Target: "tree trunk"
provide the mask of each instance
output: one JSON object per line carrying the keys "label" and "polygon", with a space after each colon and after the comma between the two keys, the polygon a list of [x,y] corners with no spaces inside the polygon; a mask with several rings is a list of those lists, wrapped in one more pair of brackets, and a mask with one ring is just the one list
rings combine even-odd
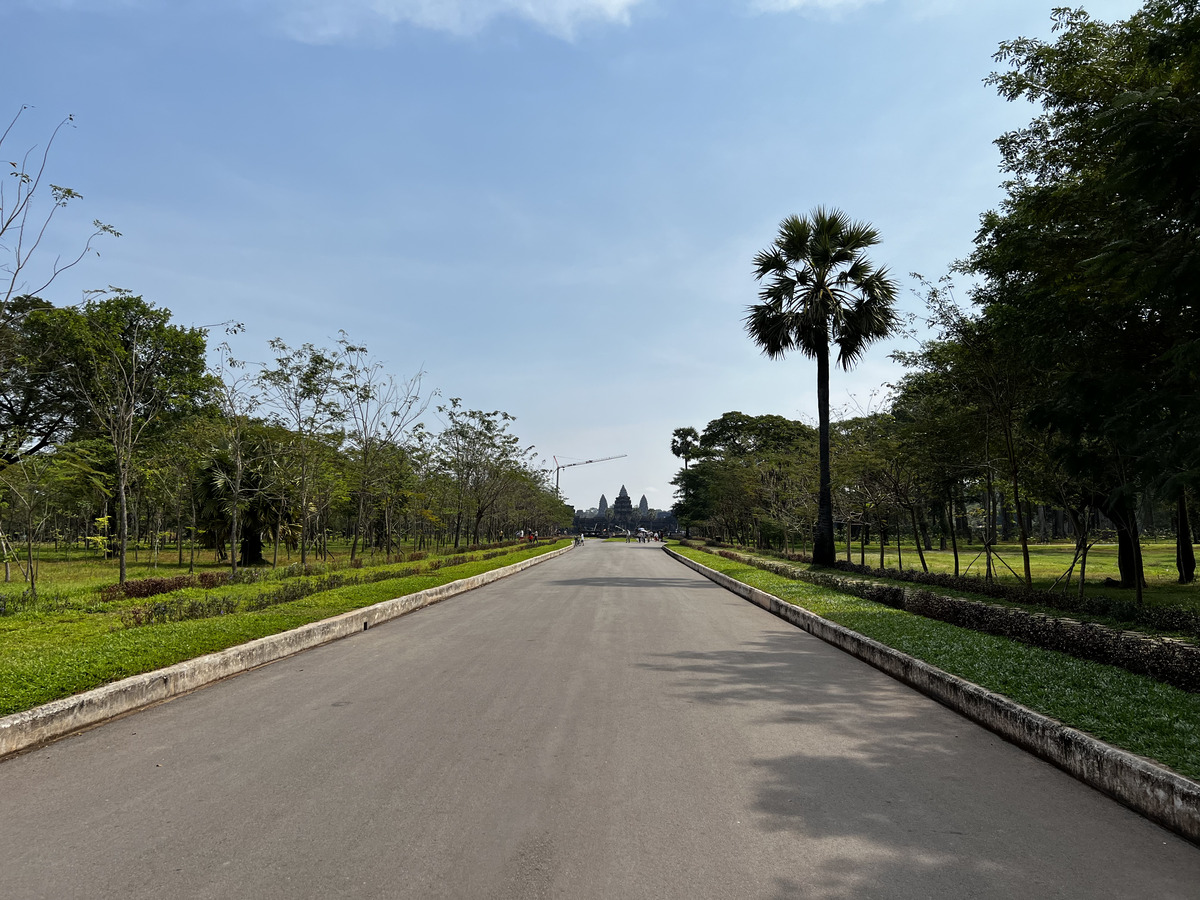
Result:
{"label": "tree trunk", "polygon": [[926,561],[922,546],[922,541],[918,533],[918,526],[915,506],[909,507],[916,540],[916,545],[920,563],[923,571],[927,573],[929,570]]}
{"label": "tree trunk", "polygon": [[240,544],[241,562],[242,567],[265,565],[265,559],[263,555],[264,546],[261,534],[257,529],[252,528],[242,535]]}
{"label": "tree trunk", "polygon": [[[954,574],[957,578],[960,573],[960,567],[959,550],[957,540],[957,529],[951,526],[950,533],[954,562]],[[953,500],[951,500],[951,511],[953,514]]]}
{"label": "tree trunk", "polygon": [[1181,490],[1177,502],[1177,526],[1176,530],[1177,546],[1177,553],[1176,564],[1179,575],[1179,583],[1184,584],[1193,583],[1195,576],[1196,562],[1188,514],[1188,509],[1185,491]]}
{"label": "tree trunk", "polygon": [[819,506],[816,532],[813,543],[813,563],[822,566],[833,566],[836,561],[836,551],[834,542],[831,491],[829,397],[829,348],[827,339],[817,354],[818,373],[819,455]]}
{"label": "tree trunk", "polygon": [[188,574],[194,574],[195,552],[195,545],[197,526],[197,510],[194,495],[191,501],[191,526],[189,538],[189,565]]}
{"label": "tree trunk", "polygon": [[1135,588],[1140,602],[1144,578],[1141,563],[1140,543],[1135,510],[1127,498],[1122,496],[1109,505],[1105,512],[1116,528],[1118,540],[1118,564],[1123,588]]}
{"label": "tree trunk", "polygon": [[118,538],[119,546],[119,583],[124,584],[127,579],[126,555],[128,536],[127,504],[126,487],[126,475],[118,463],[118,486],[119,508]]}
{"label": "tree trunk", "polygon": [[[1014,510],[1017,520],[1023,559],[1025,584],[1028,589],[1032,587],[1031,567],[1028,544],[1028,537],[1027,518],[1023,511],[1020,497],[1016,464],[1012,462],[1012,485],[1014,501]],[[1010,460],[1012,455],[1010,450]]]}
{"label": "tree trunk", "polygon": [[235,493],[235,500],[232,511],[229,535],[230,558],[231,564],[231,575],[236,576],[237,571],[239,551],[238,532],[239,521],[237,503]]}

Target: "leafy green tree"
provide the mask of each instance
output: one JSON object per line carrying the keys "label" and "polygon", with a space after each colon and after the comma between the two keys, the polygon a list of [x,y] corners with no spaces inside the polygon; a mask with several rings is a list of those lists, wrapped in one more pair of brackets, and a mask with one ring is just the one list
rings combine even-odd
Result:
{"label": "leafy green tree", "polygon": [[30,454],[38,453],[72,437],[89,419],[87,407],[80,402],[67,377],[65,363],[68,350],[61,335],[50,333],[42,324],[44,320],[35,313],[53,308],[51,304],[34,296],[22,295],[0,302],[0,460],[11,464]]}
{"label": "leafy green tree", "polygon": [[1122,584],[1141,590],[1140,540],[1135,509],[1143,492],[1157,488],[1182,495],[1200,475],[1200,317],[1196,294],[1200,278],[1200,172],[1195,163],[1200,142],[1200,5],[1194,0],[1151,0],[1129,19],[1110,24],[1093,20],[1082,10],[1056,9],[1054,41],[1019,38],[1002,44],[996,59],[1010,67],[990,79],[1004,98],[1029,100],[1041,107],[1029,125],[1005,134],[998,141],[1009,177],[1006,200],[985,218],[968,266],[984,279],[976,299],[1025,365],[1046,375],[1044,396],[1030,408],[1030,417],[1062,437],[1056,444],[1075,477],[1103,486],[1094,500],[1117,527]]}
{"label": "leafy green tree", "polygon": [[508,430],[515,417],[500,410],[488,412],[463,408],[461,398],[451,398],[448,404],[438,406],[438,412],[445,417],[446,424],[437,441],[437,464],[453,481],[454,546],[458,548],[465,528],[469,523],[472,543],[479,543],[480,524],[522,474],[532,469],[532,447],[522,448],[518,438]]}
{"label": "leafy green tree", "polygon": [[896,285],[885,269],[876,268],[865,252],[880,242],[878,232],[868,224],[851,220],[844,212],[817,207],[806,217],[790,216],[781,223],[775,242],[754,257],[754,277],[764,284],[759,293],[760,302],[749,307],[745,320],[746,331],[767,356],[775,360],[796,349],[817,362],[820,477],[818,515],[813,554],[814,563],[831,567],[835,561],[830,465],[829,368],[831,347],[836,346],[838,364],[847,371],[860,359],[870,344],[891,334],[899,324],[894,308]]}
{"label": "leafy green tree", "polygon": [[154,306],[137,296],[121,293],[103,299],[89,301],[80,308],[41,310],[36,314],[44,319],[49,331],[57,335],[67,356],[64,372],[78,400],[86,406],[96,424],[111,443],[114,452],[119,513],[119,579],[126,581],[126,554],[128,543],[128,494],[135,468],[135,453],[144,439],[169,420],[193,409],[212,387],[205,368],[206,335],[203,330],[172,325],[170,310]]}

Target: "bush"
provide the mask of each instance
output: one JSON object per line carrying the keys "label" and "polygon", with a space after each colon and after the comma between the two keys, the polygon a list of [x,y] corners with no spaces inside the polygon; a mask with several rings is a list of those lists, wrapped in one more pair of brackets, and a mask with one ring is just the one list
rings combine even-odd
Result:
{"label": "bush", "polygon": [[163,600],[142,606],[131,607],[121,611],[120,616],[123,625],[128,628],[159,623],[171,622],[214,617],[239,612],[239,604],[235,598],[220,596],[207,596],[203,598],[176,598],[172,600]]}
{"label": "bush", "polygon": [[101,599],[106,603],[126,598],[139,599],[167,593],[196,585],[197,581],[194,575],[182,575],[170,577],[152,577],[127,581],[123,584],[119,583],[101,588]]}

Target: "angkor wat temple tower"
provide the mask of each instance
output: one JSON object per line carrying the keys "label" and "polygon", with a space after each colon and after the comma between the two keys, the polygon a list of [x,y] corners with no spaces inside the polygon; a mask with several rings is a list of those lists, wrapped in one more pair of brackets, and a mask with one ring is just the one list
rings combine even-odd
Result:
{"label": "angkor wat temple tower", "polygon": [[633,510],[632,502],[624,485],[622,485],[619,494],[614,503],[613,508],[613,517],[615,522],[627,522],[632,518]]}

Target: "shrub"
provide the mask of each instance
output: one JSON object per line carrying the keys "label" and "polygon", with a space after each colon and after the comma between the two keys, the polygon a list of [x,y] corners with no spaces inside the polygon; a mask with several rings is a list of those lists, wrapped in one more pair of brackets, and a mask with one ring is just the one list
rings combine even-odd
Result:
{"label": "shrub", "polygon": [[121,623],[127,628],[166,622],[175,622],[193,619],[208,618],[238,612],[239,604],[235,598],[220,596],[207,596],[203,598],[176,598],[172,600],[162,600],[141,606],[130,607],[120,612]]}
{"label": "shrub", "polygon": [[191,574],[169,577],[151,577],[127,581],[123,584],[108,585],[101,590],[102,599],[107,602],[126,598],[137,599],[160,595],[196,585],[198,580]]}
{"label": "shrub", "polygon": [[206,590],[210,590],[222,586],[227,586],[230,582],[230,576],[228,572],[220,571],[207,571],[199,574],[198,578],[200,587]]}

